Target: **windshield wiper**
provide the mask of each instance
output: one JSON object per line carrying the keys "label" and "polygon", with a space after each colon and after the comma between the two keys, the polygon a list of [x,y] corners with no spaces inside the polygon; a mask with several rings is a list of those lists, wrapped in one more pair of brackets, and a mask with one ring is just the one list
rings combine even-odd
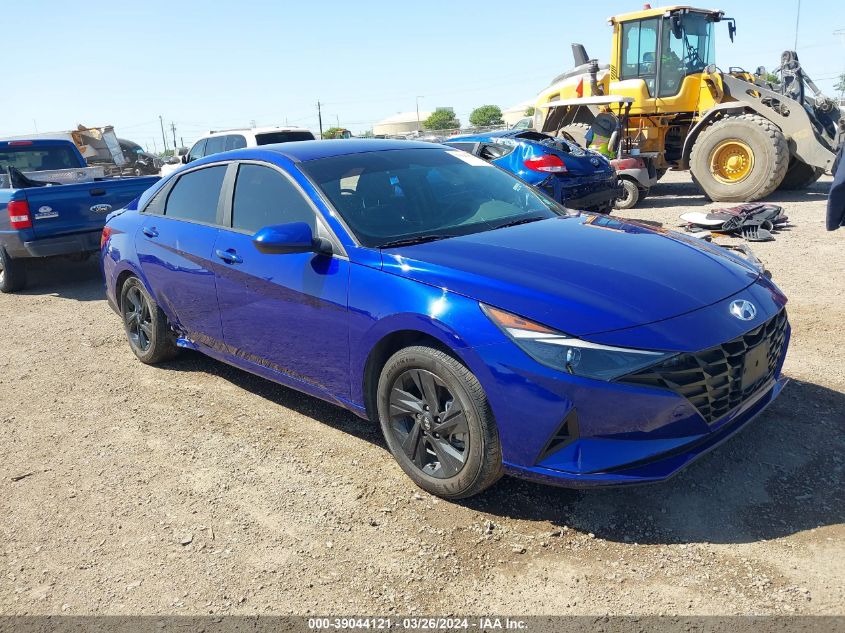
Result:
{"label": "windshield wiper", "polygon": [[523,218],[515,220],[495,226],[493,230],[503,228],[521,225],[536,221],[543,220],[548,218],[540,216],[533,216],[531,217]]}
{"label": "windshield wiper", "polygon": [[396,240],[383,243],[377,247],[381,249],[385,248],[405,246],[425,243],[448,238],[454,236],[449,234],[429,234],[427,235],[422,235],[406,238]]}

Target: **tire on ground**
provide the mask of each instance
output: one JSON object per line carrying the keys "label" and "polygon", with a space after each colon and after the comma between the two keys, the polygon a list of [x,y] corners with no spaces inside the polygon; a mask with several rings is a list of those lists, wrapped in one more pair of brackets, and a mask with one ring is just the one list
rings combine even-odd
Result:
{"label": "tire on ground", "polygon": [[634,207],[639,202],[641,195],[640,187],[632,180],[628,178],[620,178],[619,183],[623,190],[623,197],[617,199],[614,204],[614,208],[619,209],[629,209]]}
{"label": "tire on ground", "polygon": [[[174,337],[163,312],[147,291],[142,282],[136,277],[131,277],[126,280],[121,289],[119,300],[120,312],[124,322],[124,327],[132,350],[140,361],[146,364],[155,364],[172,358],[178,354],[179,350],[175,343]],[[145,351],[132,343],[126,318],[127,300],[127,295],[133,288],[137,288],[143,301],[147,302],[150,315],[151,332],[149,337],[150,345]]]}
{"label": "tire on ground", "polygon": [[779,187],[782,190],[801,190],[807,188],[818,180],[824,173],[824,169],[809,165],[796,157],[792,156],[785,176]]}
{"label": "tire on ground", "polygon": [[[378,417],[389,449],[405,473],[421,488],[434,495],[449,499],[467,498],[479,493],[493,485],[503,474],[502,457],[498,431],[490,406],[481,385],[469,369],[450,355],[440,350],[425,346],[412,346],[399,351],[389,358],[382,370],[379,378],[377,396]],[[449,478],[436,478],[422,472],[407,455],[390,428],[390,394],[396,380],[405,372],[414,369],[421,369],[431,372],[444,382],[455,398],[459,399],[466,416],[469,432],[468,454],[463,467],[457,474]]]}
{"label": "tire on ground", "polygon": [[[709,198],[715,201],[734,202],[745,202],[761,199],[773,192],[783,181],[789,162],[789,149],[783,133],[771,122],[757,114],[744,114],[722,118],[704,130],[696,140],[691,152],[690,165],[694,180]],[[715,148],[722,142],[730,140],[741,141],[749,146],[754,155],[754,163],[750,173],[743,179],[735,183],[723,183],[716,179],[711,170],[711,157]]]}
{"label": "tire on ground", "polygon": [[10,257],[2,247],[0,247],[0,292],[7,293],[12,293],[23,289],[26,285],[26,265],[25,260]]}

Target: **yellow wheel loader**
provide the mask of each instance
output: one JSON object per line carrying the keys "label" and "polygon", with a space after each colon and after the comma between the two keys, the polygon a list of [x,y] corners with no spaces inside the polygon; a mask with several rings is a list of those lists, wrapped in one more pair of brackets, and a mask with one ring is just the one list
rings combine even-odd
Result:
{"label": "yellow wheel loader", "polygon": [[[801,67],[794,52],[786,50],[776,71],[778,82],[766,81],[771,77],[762,66],[753,73],[731,66],[726,72],[716,66],[714,28],[725,22],[732,42],[736,33],[736,22],[721,11],[674,6],[651,9],[647,4],[644,10],[611,17],[613,40],[610,64],[601,65],[589,57],[581,44],[572,44],[576,67],[554,79],[551,85],[540,93],[535,108],[535,129],[552,134],[567,133],[582,141],[595,118],[604,111],[617,114],[624,123],[620,145],[625,152],[652,156],[659,177],[668,169],[690,170],[695,181],[709,198],[718,201],[743,202],[763,198],[778,188],[804,189],[831,168],[845,128],[837,102],[823,96]],[[632,97],[629,111],[615,113],[612,106],[599,106],[589,97],[602,96]]]}

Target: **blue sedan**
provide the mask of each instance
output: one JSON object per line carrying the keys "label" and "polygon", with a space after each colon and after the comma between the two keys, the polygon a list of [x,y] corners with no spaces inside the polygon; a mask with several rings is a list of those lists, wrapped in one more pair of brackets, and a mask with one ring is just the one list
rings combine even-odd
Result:
{"label": "blue sedan", "polygon": [[651,482],[666,478],[740,429],[778,395],[786,381],[780,374],[790,335],[783,293],[754,266],[723,249],[677,234],[597,215],[570,212],[515,177],[463,151],[434,144],[378,140],[298,142],[222,153],[199,160],[159,182],[129,207],[110,216],[104,231],[101,258],[109,302],[120,316],[133,353],[144,363],[161,363],[185,347],[340,406],[380,424],[388,447],[402,469],[423,489],[446,498],[468,497],[492,485],[503,473],[574,487]]}
{"label": "blue sedan", "polygon": [[530,130],[512,130],[452,137],[444,144],[464,150],[516,175],[530,184],[538,187],[558,202],[570,208],[608,213],[622,193],[614,170],[610,162],[599,153],[581,148],[572,138],[554,137]]}

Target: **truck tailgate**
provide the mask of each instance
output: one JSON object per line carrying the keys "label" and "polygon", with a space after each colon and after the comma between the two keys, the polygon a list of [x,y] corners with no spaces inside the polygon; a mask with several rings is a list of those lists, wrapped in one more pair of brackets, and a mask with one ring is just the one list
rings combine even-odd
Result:
{"label": "truck tailgate", "polygon": [[25,192],[29,207],[35,235],[38,239],[101,229],[109,212],[121,208],[159,180],[157,176],[109,179],[87,183],[70,184],[45,187],[27,188]]}

